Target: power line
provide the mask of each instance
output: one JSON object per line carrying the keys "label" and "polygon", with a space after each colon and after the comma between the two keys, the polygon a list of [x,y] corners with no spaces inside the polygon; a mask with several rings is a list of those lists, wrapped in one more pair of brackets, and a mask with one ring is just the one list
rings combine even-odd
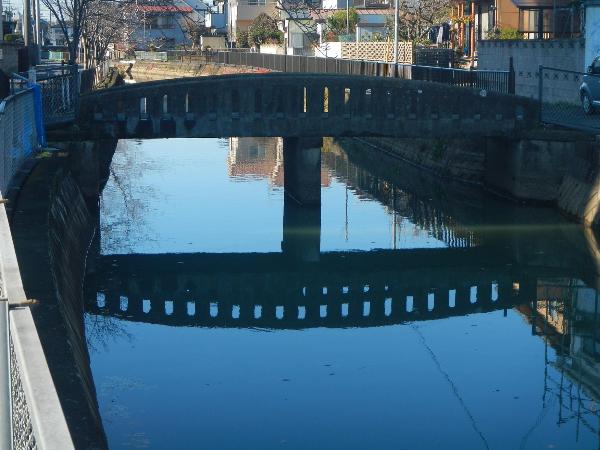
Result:
{"label": "power line", "polygon": [[456,386],[450,377],[448,373],[444,371],[435,354],[426,342],[424,337],[416,325],[412,324],[411,328],[418,334],[423,345],[426,349],[438,370],[450,385],[454,394],[463,408],[469,418],[473,428],[481,439],[486,449],[491,449],[484,435],[479,429],[473,416],[461,396]]}

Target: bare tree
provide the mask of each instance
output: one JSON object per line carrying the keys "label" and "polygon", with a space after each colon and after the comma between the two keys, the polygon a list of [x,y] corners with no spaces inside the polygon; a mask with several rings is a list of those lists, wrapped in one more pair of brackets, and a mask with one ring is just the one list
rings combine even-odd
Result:
{"label": "bare tree", "polygon": [[138,15],[134,4],[130,2],[110,2],[99,0],[93,0],[85,6],[88,10],[86,13],[87,20],[84,21],[81,34],[81,45],[83,52],[83,63],[85,68],[93,67],[104,61],[110,44],[118,42],[127,42],[133,30],[133,24],[137,23]]}
{"label": "bare tree", "polygon": [[[399,19],[398,36],[400,40],[416,42],[422,42],[426,40],[428,32],[433,25],[439,24],[449,19],[451,10],[449,0],[400,0],[399,7]],[[388,23],[391,30],[391,34],[393,37],[393,16]]]}
{"label": "bare tree", "polygon": [[[419,42],[424,41],[431,26],[438,24],[449,19],[450,15],[450,0],[399,0],[399,23],[398,36],[400,40]],[[329,12],[322,9],[320,5],[309,0],[278,0],[278,8],[282,17],[294,22],[298,28],[302,31],[315,48],[319,49],[319,39],[316,25],[320,22],[325,29],[328,25]],[[386,25],[387,31],[386,35],[393,38],[394,21],[393,10],[389,10],[389,15]]]}
{"label": "bare tree", "polygon": [[[77,59],[82,29],[88,18],[87,16],[90,10],[87,6],[94,0],[43,0],[41,1],[54,17],[61,28],[65,38],[69,51],[69,63],[74,64]],[[70,27],[72,31],[69,33]]]}
{"label": "bare tree", "polygon": [[[119,0],[110,1],[104,0],[42,0],[62,30],[69,50],[69,64],[76,64],[80,48],[84,51],[84,63],[87,68],[104,61],[109,44],[117,42],[121,43],[128,42],[134,31],[144,19],[142,9],[147,6],[155,6],[159,14],[172,14],[180,9],[176,4],[176,0]],[[199,35],[203,32],[204,19],[190,14],[182,14],[175,24],[188,36],[193,45],[198,40]]]}

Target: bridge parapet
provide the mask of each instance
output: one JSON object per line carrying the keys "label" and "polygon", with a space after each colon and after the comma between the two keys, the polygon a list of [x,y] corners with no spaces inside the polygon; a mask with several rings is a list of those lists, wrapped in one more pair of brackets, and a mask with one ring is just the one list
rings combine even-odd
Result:
{"label": "bridge parapet", "polygon": [[431,320],[510,308],[516,305],[535,300],[535,291],[524,289],[514,291],[512,280],[504,276],[500,278],[474,276],[473,281],[433,287],[399,286],[383,283],[358,285],[350,284],[324,287],[309,284],[303,287],[301,280],[292,288],[275,291],[264,286],[257,290],[257,286],[245,288],[239,286],[227,294],[210,298],[199,299],[189,294],[165,293],[157,295],[144,295],[134,286],[123,292],[114,289],[98,291],[96,302],[86,305],[89,313],[119,317],[131,321],[179,326],[222,327],[259,327],[273,329],[300,329],[318,327],[374,327],[414,321]]}
{"label": "bridge parapet", "polygon": [[470,136],[508,136],[538,126],[538,104],[530,99],[428,82],[377,77],[313,74],[270,73],[190,78],[136,84],[94,92],[81,97],[79,122],[81,126],[112,137],[148,138],[161,137],[281,136],[288,137],[333,136],[375,136],[448,138]]}

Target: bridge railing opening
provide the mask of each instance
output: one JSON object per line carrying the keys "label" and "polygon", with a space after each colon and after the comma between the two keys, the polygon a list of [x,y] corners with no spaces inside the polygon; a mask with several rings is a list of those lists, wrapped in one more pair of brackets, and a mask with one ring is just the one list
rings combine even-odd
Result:
{"label": "bridge railing opening", "polygon": [[538,71],[540,112],[540,122],[552,124],[594,133],[600,132],[600,75],[588,74],[587,73],[540,66]]}

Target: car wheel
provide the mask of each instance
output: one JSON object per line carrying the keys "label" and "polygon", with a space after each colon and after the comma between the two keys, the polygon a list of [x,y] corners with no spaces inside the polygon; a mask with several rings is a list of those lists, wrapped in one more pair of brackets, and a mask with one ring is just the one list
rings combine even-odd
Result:
{"label": "car wheel", "polygon": [[589,94],[585,93],[583,93],[581,99],[583,110],[586,115],[590,115],[594,113],[594,108],[591,100]]}

